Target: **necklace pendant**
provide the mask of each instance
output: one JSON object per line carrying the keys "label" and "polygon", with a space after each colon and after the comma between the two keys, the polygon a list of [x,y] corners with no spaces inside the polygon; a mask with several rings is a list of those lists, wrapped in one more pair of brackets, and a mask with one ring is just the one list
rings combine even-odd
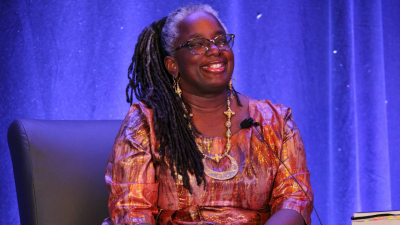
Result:
{"label": "necklace pendant", "polygon": [[229,106],[228,110],[224,111],[224,113],[228,118],[229,120],[234,114],[235,116],[235,112],[230,109],[230,108]]}
{"label": "necklace pendant", "polygon": [[203,158],[204,169],[204,173],[208,176],[214,179],[219,180],[228,180],[233,178],[234,177],[235,177],[239,170],[238,164],[234,158],[232,156],[228,155],[227,154],[227,158],[229,158],[231,162],[231,165],[227,171],[221,172],[214,171],[206,165],[206,158]]}
{"label": "necklace pendant", "polygon": [[218,164],[222,158],[223,157],[217,154],[215,154],[213,159],[215,159],[214,162],[215,160]]}

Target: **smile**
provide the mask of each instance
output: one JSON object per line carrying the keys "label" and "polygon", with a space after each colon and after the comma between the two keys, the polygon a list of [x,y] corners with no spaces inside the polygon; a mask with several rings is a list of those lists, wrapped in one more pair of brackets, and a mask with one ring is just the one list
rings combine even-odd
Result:
{"label": "smile", "polygon": [[225,70],[225,63],[220,62],[218,63],[213,63],[200,67],[203,69],[210,72],[221,72]]}

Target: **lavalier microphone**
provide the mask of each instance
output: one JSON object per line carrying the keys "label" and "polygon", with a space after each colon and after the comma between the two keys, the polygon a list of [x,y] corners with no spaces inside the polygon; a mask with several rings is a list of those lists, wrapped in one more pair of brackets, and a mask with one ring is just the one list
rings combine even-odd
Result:
{"label": "lavalier microphone", "polygon": [[249,118],[244,120],[240,123],[240,124],[241,129],[246,129],[252,127],[254,125],[255,127],[259,126],[259,123],[258,122],[254,122],[253,118]]}
{"label": "lavalier microphone", "polygon": [[242,121],[240,124],[241,129],[245,129],[250,128],[253,126],[261,138],[261,140],[265,143],[268,148],[275,156],[286,169],[289,173],[293,179],[299,186],[311,204],[316,214],[321,225],[322,225],[322,223],[317,212],[316,208],[315,208],[313,203],[304,189],[293,175],[289,169],[287,168],[285,164],[279,157],[272,149],[268,142],[264,139],[264,137],[261,133],[257,127],[260,126],[260,123],[253,120],[254,119],[250,117]]}

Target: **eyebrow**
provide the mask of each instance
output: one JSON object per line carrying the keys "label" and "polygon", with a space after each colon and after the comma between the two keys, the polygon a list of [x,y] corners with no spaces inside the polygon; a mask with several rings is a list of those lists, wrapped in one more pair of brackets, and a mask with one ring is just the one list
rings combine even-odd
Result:
{"label": "eyebrow", "polygon": [[[190,39],[199,37],[203,36],[203,35],[199,33],[197,33],[190,35],[189,38]],[[216,31],[216,36],[223,34],[225,34],[225,31],[218,31],[217,33]]]}

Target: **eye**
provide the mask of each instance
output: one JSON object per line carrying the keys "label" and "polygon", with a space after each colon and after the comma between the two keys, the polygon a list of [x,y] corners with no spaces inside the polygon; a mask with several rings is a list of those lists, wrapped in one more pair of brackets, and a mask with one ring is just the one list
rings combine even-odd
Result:
{"label": "eye", "polygon": [[200,39],[194,39],[189,42],[188,45],[191,48],[201,48],[206,46],[207,45],[206,40],[202,39],[198,38]]}
{"label": "eye", "polygon": [[226,40],[217,40],[216,43],[216,45],[220,46],[224,46],[228,44],[228,41]]}
{"label": "eye", "polygon": [[226,37],[221,37],[215,40],[215,44],[218,46],[223,46],[228,45],[228,41],[229,42]]}

